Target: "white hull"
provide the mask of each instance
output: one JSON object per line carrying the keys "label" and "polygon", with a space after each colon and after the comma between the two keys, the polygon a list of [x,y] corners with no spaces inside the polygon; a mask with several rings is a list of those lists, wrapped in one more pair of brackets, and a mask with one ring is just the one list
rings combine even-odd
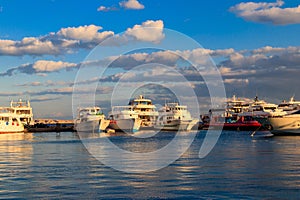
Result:
{"label": "white hull", "polygon": [[269,118],[270,123],[272,127],[272,128],[271,132],[274,134],[285,134],[283,133],[290,134],[300,134],[300,115],[284,115],[286,116],[278,117],[273,117]]}
{"label": "white hull", "polygon": [[13,123],[6,124],[6,122],[4,123],[5,122],[1,122],[0,125],[0,133],[11,133],[24,132],[24,128],[23,124],[15,124],[17,123],[11,124]]}
{"label": "white hull", "polygon": [[139,119],[119,119],[117,120],[110,120],[109,128],[111,128],[117,131],[130,132],[137,132],[140,128],[141,124],[141,120]]}
{"label": "white hull", "polygon": [[104,131],[108,126],[110,121],[108,120],[102,119],[100,120],[86,121],[84,122],[76,123],[75,126],[76,131],[81,132],[88,132],[92,133]]}
{"label": "white hull", "polygon": [[179,131],[177,130],[186,131],[190,131],[198,122],[198,120],[194,119],[196,120],[172,120],[172,121],[159,124],[158,123],[155,127],[155,129],[157,129],[169,131]]}
{"label": "white hull", "polygon": [[13,133],[24,132],[24,126],[21,122],[19,116],[13,113],[7,112],[2,112],[4,113],[0,113],[0,133]]}

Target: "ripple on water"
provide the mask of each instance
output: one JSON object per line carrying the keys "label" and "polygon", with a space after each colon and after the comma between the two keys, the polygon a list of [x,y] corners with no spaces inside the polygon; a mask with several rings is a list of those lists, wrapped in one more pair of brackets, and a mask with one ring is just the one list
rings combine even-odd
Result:
{"label": "ripple on water", "polygon": [[[192,199],[196,198],[211,199],[236,199],[275,198],[292,199],[300,196],[300,164],[299,155],[300,137],[277,137],[267,138],[256,136],[251,138],[249,132],[223,132],[213,150],[204,159],[199,159],[198,154],[205,135],[202,130],[196,137],[189,149],[177,160],[169,166],[154,172],[132,174],[120,172],[104,165],[93,157],[85,148],[78,136],[73,133],[63,133],[59,135],[47,133],[41,133],[29,135],[4,136],[0,137],[0,199],[30,199],[34,198],[49,199],[73,199],[84,198],[99,199],[120,198],[147,199],[151,198],[166,199]],[[174,137],[174,133],[167,133],[148,138],[134,138],[124,135],[117,135],[110,137],[111,141],[123,148],[137,152],[150,151],[154,148],[160,148],[169,143]],[[135,164],[137,158],[133,157],[128,162]],[[189,136],[182,134],[183,141]],[[144,165],[136,165],[137,168]]]}

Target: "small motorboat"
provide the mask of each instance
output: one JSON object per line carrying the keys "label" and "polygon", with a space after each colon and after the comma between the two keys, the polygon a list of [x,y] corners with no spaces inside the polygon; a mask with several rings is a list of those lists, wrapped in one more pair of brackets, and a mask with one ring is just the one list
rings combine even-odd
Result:
{"label": "small motorboat", "polygon": [[252,116],[239,116],[237,117],[216,117],[212,118],[212,120],[204,125],[204,128],[215,129],[231,130],[238,131],[252,131],[259,130],[262,126],[258,121],[254,120]]}

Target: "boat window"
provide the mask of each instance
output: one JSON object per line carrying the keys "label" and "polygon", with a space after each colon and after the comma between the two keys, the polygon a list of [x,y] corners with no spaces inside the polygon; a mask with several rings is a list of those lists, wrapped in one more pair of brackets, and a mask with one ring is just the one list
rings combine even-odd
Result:
{"label": "boat window", "polygon": [[9,121],[9,118],[7,117],[1,117],[1,120],[5,121]]}
{"label": "boat window", "polygon": [[265,109],[271,110],[275,110],[277,108],[275,107],[265,107]]}

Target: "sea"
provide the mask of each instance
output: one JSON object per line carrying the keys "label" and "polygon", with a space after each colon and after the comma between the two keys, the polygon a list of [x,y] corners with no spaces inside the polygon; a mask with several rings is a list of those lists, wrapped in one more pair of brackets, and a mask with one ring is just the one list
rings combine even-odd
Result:
{"label": "sea", "polygon": [[[130,134],[117,133],[109,135],[95,134],[90,137],[83,138],[75,132],[47,133],[28,133],[0,134],[0,199],[300,199],[300,136],[272,136],[267,132],[258,132],[251,136],[252,132],[222,131],[215,144],[205,156],[199,157],[199,151],[207,135],[207,131],[201,131],[196,132],[191,143],[176,143],[177,148],[184,151],[177,158],[159,165],[156,161],[163,161],[169,158],[167,154],[157,155],[160,159],[148,160],[144,165],[140,163],[147,154],[169,146],[175,138],[181,141],[188,141],[191,137],[190,133],[163,132],[136,137]],[[108,148],[103,148],[102,141],[109,140],[113,146],[134,154],[128,157],[126,153],[117,155]],[[99,157],[95,153],[105,153],[105,158],[116,157],[121,159],[110,163]],[[88,144],[92,144],[98,151],[91,152]],[[170,157],[178,154],[170,152]],[[127,164],[123,163],[125,158]]]}

